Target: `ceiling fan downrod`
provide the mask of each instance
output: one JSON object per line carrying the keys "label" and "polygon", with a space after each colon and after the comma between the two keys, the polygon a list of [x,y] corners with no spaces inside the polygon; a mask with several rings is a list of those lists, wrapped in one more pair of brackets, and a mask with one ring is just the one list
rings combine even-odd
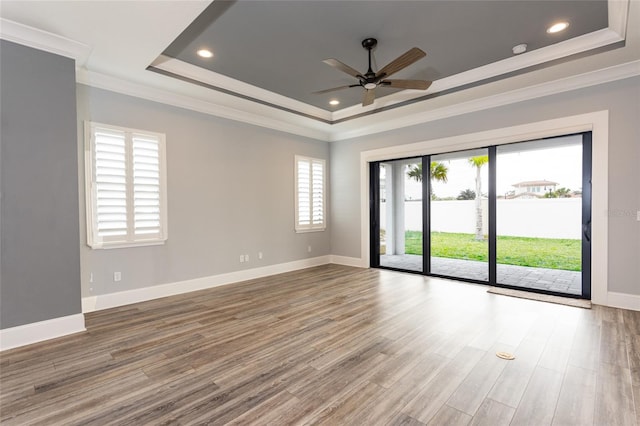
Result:
{"label": "ceiling fan downrod", "polygon": [[374,38],[368,38],[362,41],[362,45],[368,52],[368,70],[364,77],[361,81],[362,85],[365,89],[370,90],[377,88],[377,80],[380,80],[372,70],[372,62],[371,58],[372,54],[372,50],[377,44],[377,40]]}

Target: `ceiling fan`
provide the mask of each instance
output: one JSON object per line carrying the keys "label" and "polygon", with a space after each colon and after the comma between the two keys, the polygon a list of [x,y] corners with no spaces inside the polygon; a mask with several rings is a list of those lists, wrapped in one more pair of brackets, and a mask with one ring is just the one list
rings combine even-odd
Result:
{"label": "ceiling fan", "polygon": [[365,90],[363,97],[362,107],[372,104],[375,99],[375,89],[378,87],[389,87],[393,88],[426,90],[433,82],[423,80],[387,79],[392,75],[405,68],[422,58],[426,56],[426,53],[417,47],[411,49],[388,64],[377,72],[373,72],[371,65],[371,51],[377,44],[376,38],[368,38],[362,41],[362,45],[368,52],[368,71],[363,74],[349,66],[336,59],[326,59],[323,62],[333,67],[358,79],[358,83],[319,91],[312,93],[317,94],[326,93],[354,87],[363,87]]}

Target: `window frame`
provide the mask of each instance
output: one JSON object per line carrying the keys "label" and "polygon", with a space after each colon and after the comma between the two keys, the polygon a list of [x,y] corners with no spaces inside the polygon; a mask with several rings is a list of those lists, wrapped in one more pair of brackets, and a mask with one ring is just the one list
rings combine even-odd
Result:
{"label": "window frame", "polygon": [[[320,232],[327,230],[327,219],[326,215],[327,207],[326,185],[327,179],[327,173],[326,160],[324,159],[298,155],[294,155],[294,228],[296,233]],[[310,173],[309,181],[310,207],[310,224],[300,224],[299,215],[300,211],[299,198],[299,190],[298,183],[299,171],[298,166],[300,161],[308,162]],[[313,163],[322,165],[322,224],[313,224],[313,171]]]}
{"label": "window frame", "polygon": [[[84,147],[85,171],[85,193],[87,244],[91,249],[110,249],[160,245],[164,245],[168,238],[166,144],[166,136],[162,133],[119,126],[90,121],[84,121],[85,140]],[[98,236],[96,208],[97,198],[94,159],[94,149],[95,133],[97,129],[125,133],[125,139],[127,211],[127,232],[125,236]],[[133,136],[139,136],[155,138],[158,142],[159,178],[159,233],[151,236],[143,234],[136,236],[133,230],[135,220],[133,198],[134,193],[133,172]]]}

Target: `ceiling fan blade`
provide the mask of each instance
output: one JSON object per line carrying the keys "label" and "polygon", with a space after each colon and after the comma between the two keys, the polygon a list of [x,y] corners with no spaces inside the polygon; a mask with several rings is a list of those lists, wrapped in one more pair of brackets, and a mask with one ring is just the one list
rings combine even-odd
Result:
{"label": "ceiling fan blade", "polygon": [[370,89],[372,90],[365,90],[363,98],[362,106],[366,106],[370,105],[374,102],[375,98],[375,89]]}
{"label": "ceiling fan blade", "polygon": [[418,60],[426,56],[426,53],[420,49],[416,47],[414,47],[388,64],[376,73],[376,77],[388,77],[405,68],[412,64]]}
{"label": "ceiling fan blade", "polygon": [[320,94],[327,93],[335,91],[337,91],[353,87],[358,87],[361,85],[344,85],[346,86],[342,86],[328,89],[312,92],[312,94]]}
{"label": "ceiling fan blade", "polygon": [[380,84],[386,87],[406,89],[427,90],[431,86],[432,82],[423,80],[383,80]]}
{"label": "ceiling fan blade", "polygon": [[362,76],[358,71],[336,59],[327,59],[323,61],[323,62],[341,71],[354,77],[359,78]]}

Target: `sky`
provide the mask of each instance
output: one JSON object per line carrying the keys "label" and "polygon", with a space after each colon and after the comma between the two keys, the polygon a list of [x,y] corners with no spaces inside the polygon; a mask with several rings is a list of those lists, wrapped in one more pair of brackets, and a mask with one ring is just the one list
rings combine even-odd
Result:
{"label": "sky", "polygon": [[[545,180],[559,183],[557,188],[564,187],[574,190],[582,190],[582,147],[579,138],[574,144],[572,139],[566,138],[567,143],[558,147],[530,150],[531,143],[509,145],[498,147],[497,162],[497,194],[502,195],[515,189],[512,185],[522,181]],[[457,197],[461,191],[468,189],[475,190],[475,183],[476,169],[470,165],[466,157],[457,159],[446,159],[441,161],[449,168],[447,183],[433,182],[433,190],[438,197]],[[411,179],[406,182],[406,199],[421,199],[421,184]],[[482,169],[482,192],[486,194],[488,190],[488,166],[484,165]]]}

